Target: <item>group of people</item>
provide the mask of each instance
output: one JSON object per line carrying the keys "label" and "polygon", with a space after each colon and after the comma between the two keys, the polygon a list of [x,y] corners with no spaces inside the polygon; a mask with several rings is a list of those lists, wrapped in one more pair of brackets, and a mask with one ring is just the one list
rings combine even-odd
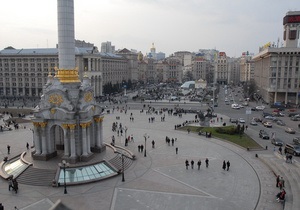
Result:
{"label": "group of people", "polygon": [[[188,171],[188,168],[191,164],[191,169],[194,169],[194,163],[195,163],[193,159],[192,161],[191,159],[190,164],[188,160],[185,161],[186,168]],[[201,165],[202,163],[200,159],[199,159],[197,163],[198,170],[200,170]],[[206,168],[208,168],[209,164],[209,160],[207,157],[205,160]]]}
{"label": "group of people", "polygon": [[18,181],[12,177],[10,177],[9,180],[9,192],[12,188],[15,192],[16,194],[18,191]]}
{"label": "group of people", "polygon": [[286,192],[284,188],[285,186],[285,182],[282,176],[278,175],[277,174],[276,181],[276,187],[279,187],[280,188],[280,192],[278,194],[277,192],[276,198],[278,199],[276,199],[278,202],[286,200],[285,199]]}
{"label": "group of people", "polygon": [[227,163],[224,159],[223,163],[223,167],[222,165],[223,170],[226,170],[226,167],[228,172],[230,167],[230,163],[228,160]]}

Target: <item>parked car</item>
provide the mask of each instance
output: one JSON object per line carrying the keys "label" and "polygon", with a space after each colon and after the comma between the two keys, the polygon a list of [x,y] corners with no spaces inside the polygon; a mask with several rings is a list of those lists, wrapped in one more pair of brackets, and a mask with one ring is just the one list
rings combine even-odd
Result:
{"label": "parked car", "polygon": [[281,120],[278,120],[276,123],[278,125],[283,126],[287,125]]}
{"label": "parked car", "polygon": [[286,153],[288,153],[292,154],[296,156],[300,156],[300,146],[296,145],[287,144],[286,143],[285,148]]}
{"label": "parked car", "polygon": [[288,114],[288,117],[292,117],[296,115],[300,115],[298,114],[300,113],[292,112]]}
{"label": "parked car", "polygon": [[258,125],[256,121],[252,120],[250,123],[250,125],[254,125],[254,126]]}
{"label": "parked car", "polygon": [[272,121],[276,120],[276,117],[270,116],[272,115],[268,115],[264,117],[266,118],[264,119],[274,120]]}
{"label": "parked car", "polygon": [[270,139],[270,138],[269,134],[265,131],[264,130],[260,130],[259,133],[259,137],[263,139]]}
{"label": "parked car", "polygon": [[286,133],[295,134],[296,133],[294,129],[289,127],[288,126],[285,130]]}
{"label": "parked car", "polygon": [[283,141],[277,138],[273,138],[272,140],[271,138],[271,143],[275,145],[276,146],[283,146]]}
{"label": "parked car", "polygon": [[267,116],[271,116],[272,118],[272,114],[271,113],[263,112],[262,115],[265,119]]}
{"label": "parked car", "polygon": [[296,116],[292,116],[290,119],[293,121],[300,121],[300,116],[298,115],[294,115]]}
{"label": "parked car", "polygon": [[251,120],[254,120],[256,122],[262,122],[262,119],[258,117],[255,117]]}
{"label": "parked car", "polygon": [[261,111],[265,109],[265,106],[256,106],[256,110]]}
{"label": "parked car", "polygon": [[239,118],[239,123],[245,123],[245,119],[241,118]]}
{"label": "parked car", "polygon": [[297,145],[299,145],[300,143],[300,137],[294,137],[293,139],[293,143]]}
{"label": "parked car", "polygon": [[272,123],[268,121],[267,121],[263,123],[264,126],[268,128],[272,128]]}
{"label": "parked car", "polygon": [[232,123],[238,123],[238,119],[232,118],[231,117],[229,121]]}

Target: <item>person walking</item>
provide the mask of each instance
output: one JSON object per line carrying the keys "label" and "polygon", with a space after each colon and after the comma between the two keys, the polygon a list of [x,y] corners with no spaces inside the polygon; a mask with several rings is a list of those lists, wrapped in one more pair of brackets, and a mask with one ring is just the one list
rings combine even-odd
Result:
{"label": "person walking", "polygon": [[227,171],[228,171],[230,166],[230,162],[228,160],[227,162]]}
{"label": "person walking", "polygon": [[178,154],[178,147],[175,148],[176,154]]}
{"label": "person walking", "polygon": [[200,158],[198,162],[197,161],[198,169],[199,170],[200,170],[201,162]]}
{"label": "person walking", "polygon": [[207,157],[205,161],[206,165],[206,167],[207,169],[209,165],[209,161]]}
{"label": "person walking", "polygon": [[152,148],[155,148],[155,142],[156,141],[152,140]]}
{"label": "person walking", "polygon": [[142,151],[141,150],[140,145],[138,145],[138,152]]}
{"label": "person walking", "polygon": [[226,170],[226,163],[224,159],[223,163],[223,167],[222,165],[223,170]]}
{"label": "person walking", "polygon": [[7,145],[7,153],[10,154],[10,145]]}
{"label": "person walking", "polygon": [[279,149],[278,149],[280,154],[282,155],[282,147],[280,145]]}
{"label": "person walking", "polygon": [[192,161],[191,159],[191,169],[193,169],[194,163],[193,159]]}
{"label": "person walking", "polygon": [[188,160],[185,161],[186,168],[188,171],[189,161]]}
{"label": "person walking", "polygon": [[4,210],[4,205],[3,207],[2,203],[0,203],[0,210]]}
{"label": "person walking", "polygon": [[27,141],[26,146],[27,150],[29,150],[29,143]]}
{"label": "person walking", "polygon": [[140,145],[141,152],[143,152],[144,146],[142,145]]}
{"label": "person walking", "polygon": [[280,177],[280,175],[277,175],[276,180],[276,187],[279,187]]}
{"label": "person walking", "polygon": [[281,191],[285,186],[285,182],[283,178],[284,177],[280,177],[279,186]]}

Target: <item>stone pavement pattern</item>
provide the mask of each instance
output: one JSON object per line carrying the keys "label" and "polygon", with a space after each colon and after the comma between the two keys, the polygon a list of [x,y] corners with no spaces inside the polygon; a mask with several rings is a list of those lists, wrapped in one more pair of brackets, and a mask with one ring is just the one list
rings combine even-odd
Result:
{"label": "stone pavement pattern", "polygon": [[[176,116],[169,116],[166,112],[166,122],[160,122],[160,115],[147,115],[136,110],[128,110],[127,114],[116,111],[105,116],[104,136],[106,142],[110,143],[112,134],[116,136],[116,145],[124,146],[124,136],[120,137],[111,131],[112,122],[121,122],[123,126],[128,127],[127,136],[133,134],[135,142],[130,142],[128,148],[136,154],[137,159],[129,169],[125,171],[125,182],[121,182],[121,176],[98,182],[84,185],[68,187],[68,194],[64,196],[62,188],[42,187],[21,185],[18,195],[8,191],[8,183],[4,180],[0,180],[0,200],[4,205],[6,209],[13,209],[14,205],[21,209],[35,209],[28,206],[46,198],[54,203],[59,199],[71,209],[109,209],[113,210],[130,209],[201,209],[205,210],[216,209],[228,210],[241,209],[249,210],[256,209],[273,210],[282,209],[281,205],[275,202],[275,195],[278,191],[275,186],[275,179],[271,170],[255,157],[255,153],[246,151],[229,143],[220,141],[213,138],[209,139],[195,134],[174,130],[174,125],[185,121],[194,119],[194,115],[188,114],[180,118]],[[32,141],[32,134],[27,124],[27,128],[5,133],[0,133],[0,158],[7,156],[6,145],[10,144],[12,148],[11,157],[24,151],[26,143]],[[151,137],[147,140],[147,157],[137,151],[137,145],[145,144],[144,137],[145,132]],[[186,170],[184,163],[186,159],[195,161],[194,169]],[[229,171],[223,171],[222,166],[223,159],[232,163]],[[168,146],[165,141],[166,136],[177,139],[174,146]],[[196,162],[201,159],[202,163],[200,171],[197,170]],[[210,163],[208,168],[205,168],[204,158],[209,158]],[[148,117],[157,117],[154,123],[148,123]],[[151,142],[154,138],[156,143],[155,148],[151,148]],[[129,120],[131,111],[133,113],[134,123]],[[174,153],[176,146],[179,150],[178,154]],[[120,120],[116,120],[116,116],[120,116]]]}

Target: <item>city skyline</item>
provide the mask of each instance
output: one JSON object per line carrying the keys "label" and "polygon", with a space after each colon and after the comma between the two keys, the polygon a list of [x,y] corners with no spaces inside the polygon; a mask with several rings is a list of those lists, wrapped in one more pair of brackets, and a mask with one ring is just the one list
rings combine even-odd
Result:
{"label": "city skyline", "polygon": [[[144,54],[149,52],[153,42],[156,48],[156,52],[164,52],[167,56],[177,51],[187,51],[196,52],[200,49],[215,49],[226,52],[229,57],[239,57],[246,51],[256,54],[260,46],[269,42],[277,44],[278,37],[280,40],[279,44],[281,47],[283,30],[282,20],[287,12],[300,10],[298,2],[294,0],[287,1],[273,0],[258,1],[232,0],[224,2],[215,0],[211,1],[199,0],[200,1],[160,0],[151,1],[141,0],[115,0],[97,1],[93,0],[83,1],[75,0],[75,39],[93,43],[100,48],[102,42],[110,41],[118,49],[126,48],[140,51]],[[3,2],[0,17],[1,28],[0,32],[1,36],[0,49],[10,46],[18,49],[23,48],[54,48],[57,43],[56,1],[46,0],[42,1],[34,0],[21,1],[14,0]]]}

